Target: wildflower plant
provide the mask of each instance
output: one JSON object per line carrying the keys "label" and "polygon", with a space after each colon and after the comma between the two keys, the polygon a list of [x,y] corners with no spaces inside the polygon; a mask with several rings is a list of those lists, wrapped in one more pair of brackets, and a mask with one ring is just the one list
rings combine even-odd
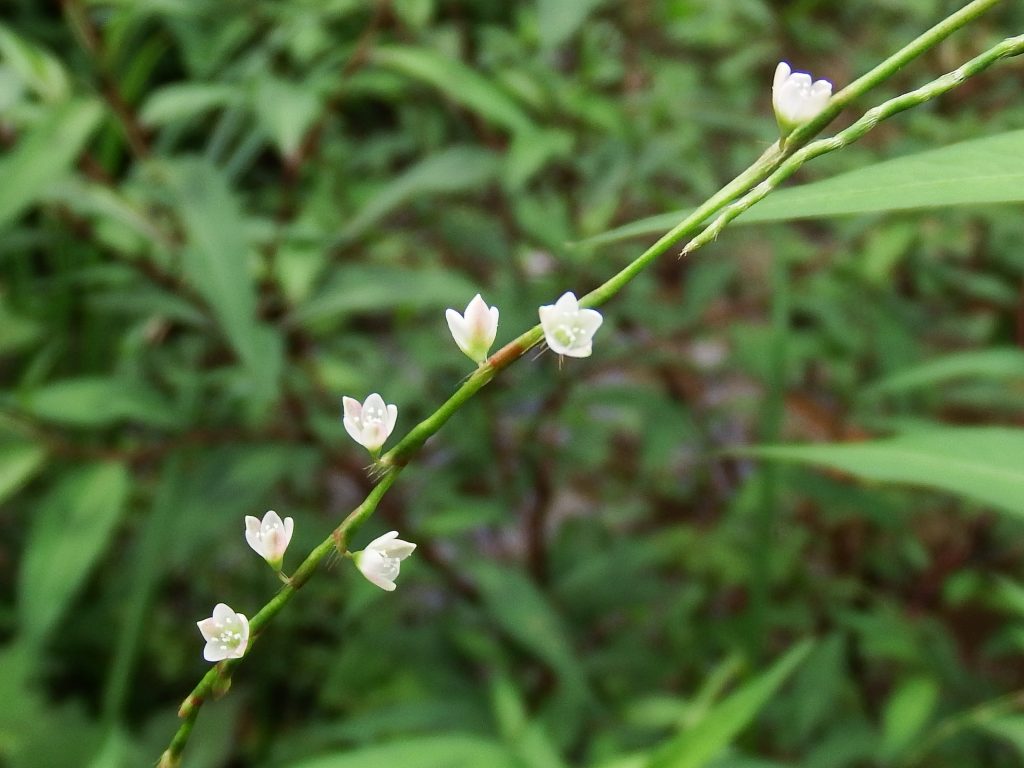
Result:
{"label": "wildflower plant", "polygon": [[[815,141],[813,137],[844,109],[993,5],[992,0],[977,0],[961,9],[834,95],[830,83],[793,70],[784,61],[777,66],[770,96],[782,137],[746,169],[621,270],[579,299],[573,291],[565,292],[552,304],[538,306],[539,324],[526,330],[488,358],[496,333],[499,311],[476,294],[462,314],[449,308],[445,320],[458,348],[479,366],[434,413],[423,420],[385,454],[380,451],[396,425],[397,409],[374,392],[362,403],[350,397],[343,398],[343,426],[353,440],[371,452],[382,469],[367,496],[305,560],[288,584],[268,603],[252,623],[252,631],[262,631],[333,551],[350,557],[362,575],[384,591],[394,591],[402,563],[417,547],[392,531],[373,540],[362,551],[348,552],[350,541],[428,438],[436,434],[458,409],[503,370],[543,340],[556,354],[582,358],[594,354],[594,337],[604,318],[597,308],[623,290],[642,269],[683,241],[683,256],[713,241],[728,223],[766,195],[809,160],[853,143],[886,118],[943,94],[1004,58],[1024,52],[1024,37],[1009,38],[929,84],[880,104],[831,137]],[[250,623],[221,602],[211,618],[198,623],[207,643],[204,653],[208,660],[241,659],[250,642]],[[163,757],[167,766],[175,763],[183,748],[202,704],[231,671],[216,666],[199,683],[179,710],[185,723]],[[269,512],[262,522],[247,518],[247,540],[271,565],[278,564],[291,533],[290,519],[283,523]]]}
{"label": "wildflower plant", "polygon": [[[1024,35],[1004,38],[968,60],[957,59],[947,74],[864,109],[875,90],[924,56],[946,62],[963,48],[935,49],[999,1],[972,0],[868,71],[838,82],[848,70],[827,59],[828,48],[788,52],[773,74],[769,64],[744,54],[739,66],[757,70],[759,112],[749,114],[744,146],[764,151],[623,267],[591,256],[583,247],[556,280],[544,271],[567,239],[560,222],[581,219],[580,232],[603,228],[602,219],[630,210],[628,187],[633,164],[684,163],[671,143],[641,149],[616,138],[584,172],[607,183],[612,203],[595,206],[597,226],[571,202],[559,209],[531,197],[530,205],[507,206],[514,214],[493,224],[494,231],[525,233],[523,247],[454,255],[438,247],[439,259],[466,259],[457,283],[417,270],[411,285],[393,285],[387,279],[392,261],[407,259],[419,268],[417,245],[385,241],[379,274],[357,262],[363,242],[358,238],[388,214],[404,222],[430,214],[426,193],[463,193],[476,183],[487,199],[512,198],[533,186],[544,188],[532,174],[540,162],[560,163],[578,148],[565,139],[561,124],[586,123],[595,132],[614,121],[604,103],[583,98],[571,87],[555,93],[530,80],[536,71],[579,57],[599,83],[635,73],[599,68],[604,18],[594,24],[594,34],[564,52],[556,25],[545,21],[535,28],[515,17],[537,40],[530,40],[530,67],[508,67],[501,88],[491,93],[471,67],[440,66],[437,50],[477,46],[502,63],[516,44],[504,32],[466,42],[459,22],[447,25],[440,37],[425,34],[422,20],[446,3],[381,3],[360,41],[342,57],[326,30],[348,28],[331,17],[331,24],[309,24],[305,11],[261,5],[257,18],[269,41],[265,60],[228,62],[238,31],[206,37],[206,29],[189,29],[203,50],[192,52],[187,66],[206,74],[227,71],[234,85],[196,88],[156,64],[166,42],[159,37],[134,60],[103,49],[105,15],[119,5],[68,0],[60,4],[81,43],[81,60],[95,60],[88,94],[69,98],[76,79],[0,26],[0,167],[13,180],[1,205],[0,219],[14,220],[39,199],[46,203],[42,217],[70,221],[76,233],[96,233],[88,279],[144,276],[152,290],[97,302],[112,312],[135,313],[141,305],[146,317],[124,337],[141,364],[118,368],[124,376],[104,390],[89,374],[71,384],[77,406],[69,433],[92,424],[129,444],[137,432],[161,436],[158,448],[132,446],[112,454],[76,433],[66,440],[48,421],[68,391],[48,391],[44,397],[11,396],[11,434],[38,438],[41,448],[2,447],[15,469],[3,474],[5,486],[19,486],[46,462],[89,462],[98,480],[75,521],[106,515],[106,530],[113,530],[121,514],[145,531],[145,551],[151,561],[172,549],[178,507],[192,498],[159,492],[151,518],[142,519],[142,505],[105,505],[98,489],[124,487],[129,472],[149,473],[162,453],[183,450],[167,473],[176,480],[198,471],[186,453],[198,445],[219,449],[233,431],[222,423],[184,434],[174,416],[212,399],[215,418],[245,395],[247,423],[261,425],[260,448],[288,455],[287,472],[257,480],[255,494],[224,518],[233,529],[236,561],[256,571],[264,567],[247,553],[249,546],[283,581],[250,614],[239,613],[228,602],[217,602],[210,616],[190,624],[208,604],[217,601],[253,603],[242,587],[263,590],[269,580],[216,579],[217,595],[194,610],[186,604],[176,624],[203,676],[180,704],[180,724],[163,754],[162,768],[179,765],[205,703],[227,692],[233,676],[252,665],[251,651],[312,578],[340,591],[362,579],[393,595],[373,594],[382,603],[429,592],[408,589],[427,569],[402,572],[402,564],[414,555],[443,573],[448,565],[426,537],[434,508],[411,520],[386,506],[379,514],[419,545],[392,530],[353,550],[390,491],[429,442],[444,446],[425,462],[415,487],[431,487],[433,468],[460,461],[441,430],[471,429],[471,420],[458,418],[464,406],[516,362],[545,347],[560,358],[600,358],[613,338],[619,351],[649,331],[611,304],[650,265],[708,247],[737,218],[788,180],[808,162],[859,141],[878,125],[906,110],[934,101],[1005,59],[1024,53]],[[396,108],[387,119],[398,125],[414,124],[439,155],[421,162],[402,139],[377,138],[368,153],[338,151],[322,156],[354,175],[396,157],[411,165],[364,209],[355,206],[379,190],[360,179],[326,180],[318,185],[331,193],[350,184],[357,192],[342,205],[302,199],[304,166],[326,135],[350,139],[364,129],[328,112],[351,97],[372,113],[379,93],[401,92],[411,105],[422,88],[443,88],[446,97],[438,100],[458,121],[458,139],[452,147],[436,125]],[[347,482],[372,458],[372,468],[337,493],[324,493],[315,515],[299,518],[303,537],[318,520],[320,541],[300,557],[293,542],[295,521],[272,510],[244,519],[244,543],[237,525],[244,512],[266,509],[264,495],[302,485],[305,460],[296,444],[314,443],[331,483],[344,474]],[[281,204],[262,216],[243,219],[230,193],[253,158],[270,157],[282,167]],[[533,563],[524,584],[491,583],[481,567],[480,587],[451,579],[476,602],[515,602],[536,584],[546,584],[545,562]],[[173,374],[142,395],[135,385],[155,359],[176,370],[215,358],[230,386],[211,375],[182,386]],[[501,713],[499,727],[509,742],[539,733],[528,720],[533,708],[513,701],[498,679],[488,691]],[[444,340],[428,350],[402,348],[401,344],[346,344],[344,335],[364,323],[374,333],[412,327],[420,335]],[[592,680],[566,673],[572,655],[540,649],[553,688],[587,690]],[[558,634],[528,599],[503,623],[517,642],[537,627]],[[4,291],[0,291],[0,323],[5,346],[41,333],[29,321],[19,323]],[[54,344],[36,357],[24,377],[25,383],[58,370],[75,345]],[[47,558],[23,564],[26,599],[46,605]],[[54,551],[85,574],[99,553],[97,540]],[[127,671],[110,676],[110,724],[128,699]],[[443,356],[431,375],[417,378],[406,365],[413,353]],[[53,154],[37,169],[6,150],[28,143]],[[698,121],[718,121],[695,102],[675,112],[641,116],[651,123],[691,113]],[[525,513],[521,540],[540,541],[548,534],[544,521]],[[137,87],[151,77],[167,87],[160,98],[136,105]],[[511,265],[505,279],[484,282],[481,263],[506,258]],[[457,214],[442,224],[458,234],[492,226]],[[296,87],[300,62],[315,62],[317,76],[311,91]],[[529,458],[544,467],[556,441],[536,431],[536,455]],[[771,684],[754,688],[766,701],[805,652],[790,659]],[[325,522],[337,498],[361,498],[343,519]],[[207,567],[205,559],[170,556],[183,575]],[[501,491],[518,468],[515,454],[495,457],[501,462]],[[920,756],[895,750],[878,763],[925,764]],[[196,126],[216,125],[208,147],[194,151]],[[591,365],[568,365],[553,387],[578,375],[582,383]],[[509,454],[502,427],[486,438],[496,454]],[[375,45],[383,29],[401,30],[402,45]],[[132,88],[120,93],[113,77],[119,66],[131,71]],[[65,287],[49,277],[33,302],[50,302],[50,292]],[[13,280],[36,287],[33,265],[20,266]],[[352,221],[322,225],[325,209],[343,210]],[[131,668],[137,636],[126,630],[121,641]],[[128,254],[114,270],[101,263],[107,249]],[[488,543],[497,555],[516,550],[521,539]],[[830,74],[837,84],[792,69],[789,62]],[[557,109],[559,124],[533,125],[533,117]],[[408,394],[415,389],[437,398],[433,411]],[[708,189],[710,173],[696,173],[687,189]],[[549,250],[526,266],[517,261],[528,248]],[[34,240],[22,231],[9,238],[8,251]],[[682,765],[672,754],[635,764]],[[552,366],[526,364],[530,376],[550,376]],[[79,303],[70,299],[60,318],[77,318]],[[114,25],[111,37],[132,37],[131,26]],[[208,328],[217,348],[193,343]],[[500,314],[508,341],[495,349]],[[410,505],[426,505],[427,493],[409,493]],[[841,113],[844,127],[818,139]],[[712,681],[717,689],[732,685],[731,672]],[[167,198],[180,202],[181,215],[169,216]],[[465,137],[479,136],[483,146],[467,151]],[[400,407],[411,428],[396,433]],[[56,491],[50,507],[61,512],[67,506]],[[259,88],[249,86],[255,72],[268,76]],[[476,367],[462,380],[464,354]],[[47,242],[62,260],[63,239]],[[524,4],[549,9],[562,6],[556,1]],[[144,616],[145,590],[132,610]],[[416,80],[415,88],[395,80],[396,73]],[[92,147],[85,138],[94,130],[103,138]],[[593,3],[593,14],[619,12]],[[545,477],[548,496],[559,476]],[[344,81],[345,89],[331,90],[332,78]],[[297,370],[298,349],[309,370]],[[537,748],[549,764],[549,745]],[[524,110],[510,92],[530,103]],[[334,292],[319,296],[321,282]]]}

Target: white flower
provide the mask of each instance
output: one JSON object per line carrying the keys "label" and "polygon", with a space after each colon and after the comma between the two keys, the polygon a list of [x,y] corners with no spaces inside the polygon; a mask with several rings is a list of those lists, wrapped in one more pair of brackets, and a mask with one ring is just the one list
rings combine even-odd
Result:
{"label": "white flower", "polygon": [[809,73],[792,72],[788,63],[780,62],[777,67],[773,83],[773,106],[780,129],[784,137],[797,127],[811,120],[823,111],[831,98],[832,84],[826,80],[813,81]]}
{"label": "white flower", "polygon": [[603,319],[601,313],[592,309],[580,308],[576,296],[570,291],[560,297],[554,305],[546,305],[539,308],[540,321],[549,347],[557,354],[580,358],[590,356],[592,351],[592,337],[602,323]]}
{"label": "white flower", "polygon": [[246,650],[249,638],[249,623],[245,615],[235,612],[226,604],[218,603],[213,610],[212,616],[196,623],[206,641],[204,657],[207,661],[216,662],[229,658],[241,658]]}
{"label": "white flower", "polygon": [[393,430],[397,419],[397,405],[387,405],[379,394],[373,393],[361,404],[352,398],[343,397],[343,423],[349,435],[357,442],[365,447],[374,455],[378,452]]}
{"label": "white flower", "polygon": [[447,309],[446,317],[450,331],[459,348],[469,357],[476,362],[483,363],[495,339],[499,315],[498,307],[489,307],[478,293],[469,303],[463,316],[453,309]]}
{"label": "white flower", "polygon": [[415,544],[398,539],[398,531],[392,531],[375,539],[363,550],[352,554],[354,562],[364,576],[375,585],[387,591],[393,591],[397,588],[394,580],[399,574],[401,561],[408,557],[416,548]]}
{"label": "white flower", "polygon": [[250,547],[262,557],[276,570],[280,570],[283,557],[292,537],[293,527],[293,519],[289,517],[282,520],[275,511],[271,510],[264,515],[262,522],[255,516],[245,516],[245,537]]}

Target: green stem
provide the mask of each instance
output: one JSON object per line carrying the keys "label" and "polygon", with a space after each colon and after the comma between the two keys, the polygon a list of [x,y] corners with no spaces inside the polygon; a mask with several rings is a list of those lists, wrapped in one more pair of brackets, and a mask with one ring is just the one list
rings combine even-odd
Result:
{"label": "green stem", "polygon": [[[760,485],[760,496],[753,527],[751,570],[749,586],[751,610],[749,615],[750,629],[748,634],[752,659],[761,658],[767,635],[773,542],[777,517],[778,487],[778,465],[774,462],[765,462],[759,471]],[[761,427],[761,443],[772,444],[779,441],[785,410],[785,392],[790,304],[789,265],[782,254],[776,253],[773,257],[771,272],[771,336],[766,398]]]}
{"label": "green stem", "polygon": [[[833,97],[828,108],[813,121],[791,133],[783,148],[776,142],[761,157],[622,270],[582,299],[581,304],[596,307],[610,299],[651,262],[732,202],[764,180],[773,178],[799,154],[791,154],[835,117],[844,105],[893,75],[906,63],[934,46],[1002,0],[975,0],[922,35]],[[312,550],[293,575],[290,584],[284,586],[250,621],[250,647],[260,632],[292,598],[332,551],[344,552],[352,535],[373,512],[402,469],[425,442],[440,429],[460,407],[495,377],[497,373],[520,358],[543,337],[543,330],[537,325],[523,333],[488,359],[432,414],[413,428],[395,447],[380,457],[379,465],[384,471],[365,500],[349,514],[327,539]],[[178,709],[183,721],[161,759],[161,768],[178,765],[201,706],[213,695],[226,690],[232,670],[242,659],[220,662],[208,671]]]}
{"label": "green stem", "polygon": [[741,198],[724,208],[713,222],[686,244],[681,255],[686,255],[716,239],[726,225],[762,199],[809,160],[845,147],[857,141],[884,120],[944,94],[1003,59],[1024,53],[1024,35],[1006,39],[953,71],[915,90],[889,100],[867,111],[861,118],[844,130],[831,137],[808,144],[785,160],[765,179]]}
{"label": "green stem", "polygon": [[650,263],[682,239],[696,231],[704,221],[766,177],[780,165],[788,155],[811,139],[833,120],[845,106],[894,75],[909,62],[935,46],[955,31],[989,10],[1001,0],[976,0],[933,27],[833,96],[825,110],[813,120],[793,131],[786,139],[783,146],[775,143],[753,164],[688,216],[621,271],[581,299],[581,305],[598,306],[610,299]]}

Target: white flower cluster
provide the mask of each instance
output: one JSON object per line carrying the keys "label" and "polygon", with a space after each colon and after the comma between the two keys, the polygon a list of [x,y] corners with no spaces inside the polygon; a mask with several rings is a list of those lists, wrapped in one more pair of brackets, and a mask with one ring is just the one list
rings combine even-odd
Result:
{"label": "white flower cluster", "polygon": [[[590,356],[592,349],[592,338],[604,319],[598,311],[581,307],[573,292],[566,292],[554,304],[539,307],[540,322],[549,348],[560,355],[583,358]],[[375,459],[379,457],[381,449],[396,425],[398,412],[396,405],[386,403],[380,394],[372,393],[362,403],[348,396],[342,397],[343,425],[351,438],[367,449]],[[469,303],[463,314],[451,308],[446,310],[446,320],[453,338],[460,350],[480,366],[485,365],[497,333],[499,309],[488,305],[478,293]]]}
{"label": "white flower cluster", "polygon": [[[210,617],[196,623],[205,641],[204,657],[207,661],[214,662],[243,657],[247,649],[250,637],[250,627],[248,618],[224,603],[217,603]],[[387,591],[395,591],[395,581],[400,571],[400,563],[416,549],[415,544],[398,539],[398,531],[392,531],[375,539],[363,550],[352,554],[352,559],[362,574],[373,584]],[[245,516],[245,538],[251,548],[271,565],[287,584],[290,580],[281,573],[283,558],[291,539],[294,525],[291,517],[283,519],[271,509],[260,519],[253,516]]]}
{"label": "white flower cluster", "polygon": [[[548,346],[559,355],[581,358],[592,355],[592,338],[604,319],[596,310],[580,307],[575,294],[567,291],[552,305],[539,307],[540,321]],[[397,422],[398,410],[396,405],[386,403],[380,394],[372,393],[362,403],[348,396],[342,397],[343,425],[351,438],[367,449],[376,460]],[[462,314],[453,309],[447,309],[446,318],[450,331],[459,349],[480,366],[485,365],[496,336],[499,316],[498,308],[489,306],[478,293]],[[206,643],[203,654],[207,661],[215,662],[242,657],[248,648],[250,633],[249,619],[223,603],[217,603],[210,618],[196,622]],[[391,531],[371,541],[364,549],[350,554],[353,562],[366,579],[384,591],[394,591],[402,562],[415,550],[416,544],[400,539],[397,531]],[[250,547],[274,569],[287,584],[291,582],[282,572],[283,559],[292,537],[294,525],[292,517],[282,518],[271,509],[261,518],[245,516],[245,538]]]}
{"label": "white flower cluster", "polygon": [[[566,292],[553,304],[538,307],[540,322],[548,347],[559,355],[582,358],[592,355],[593,336],[603,323],[602,315],[593,309],[581,307],[574,293]],[[833,86],[826,80],[813,81],[809,74],[792,71],[788,63],[780,61],[773,80],[773,106],[783,139],[796,128],[814,119],[828,106]],[[489,306],[478,293],[461,314],[452,308],[445,311],[448,327],[459,349],[480,366],[486,365],[497,331],[499,309]],[[348,434],[376,458],[396,425],[398,412],[396,405],[386,403],[380,394],[372,393],[362,403],[351,397],[343,397],[343,424]],[[247,650],[250,633],[248,618],[219,602],[210,617],[197,623],[206,643],[203,657],[212,662],[242,657]],[[354,563],[368,581],[386,591],[394,591],[401,564],[416,548],[415,544],[399,539],[397,531],[391,531],[371,541],[365,549],[351,554]],[[272,509],[261,520],[252,516],[245,517],[245,537],[248,544],[280,574],[285,552],[292,537],[293,521],[290,517],[283,519]]]}

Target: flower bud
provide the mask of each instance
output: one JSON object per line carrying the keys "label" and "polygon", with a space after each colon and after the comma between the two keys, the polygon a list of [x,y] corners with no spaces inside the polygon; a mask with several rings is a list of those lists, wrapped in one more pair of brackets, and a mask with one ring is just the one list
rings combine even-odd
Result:
{"label": "flower bud", "polygon": [[290,516],[283,521],[275,511],[269,510],[261,520],[253,516],[245,516],[245,536],[249,546],[262,557],[276,570],[281,570],[283,557],[292,537],[293,527],[293,520]]}
{"label": "flower bud", "polygon": [[781,134],[784,138],[796,128],[812,120],[826,108],[832,93],[832,84],[825,80],[812,81],[810,74],[792,71],[788,63],[780,62],[777,67],[773,83],[773,106]]}
{"label": "flower bud", "polygon": [[470,302],[463,316],[453,309],[446,310],[446,317],[450,331],[459,348],[471,359],[478,363],[484,362],[495,339],[499,315],[498,309],[487,305],[478,293]]}

